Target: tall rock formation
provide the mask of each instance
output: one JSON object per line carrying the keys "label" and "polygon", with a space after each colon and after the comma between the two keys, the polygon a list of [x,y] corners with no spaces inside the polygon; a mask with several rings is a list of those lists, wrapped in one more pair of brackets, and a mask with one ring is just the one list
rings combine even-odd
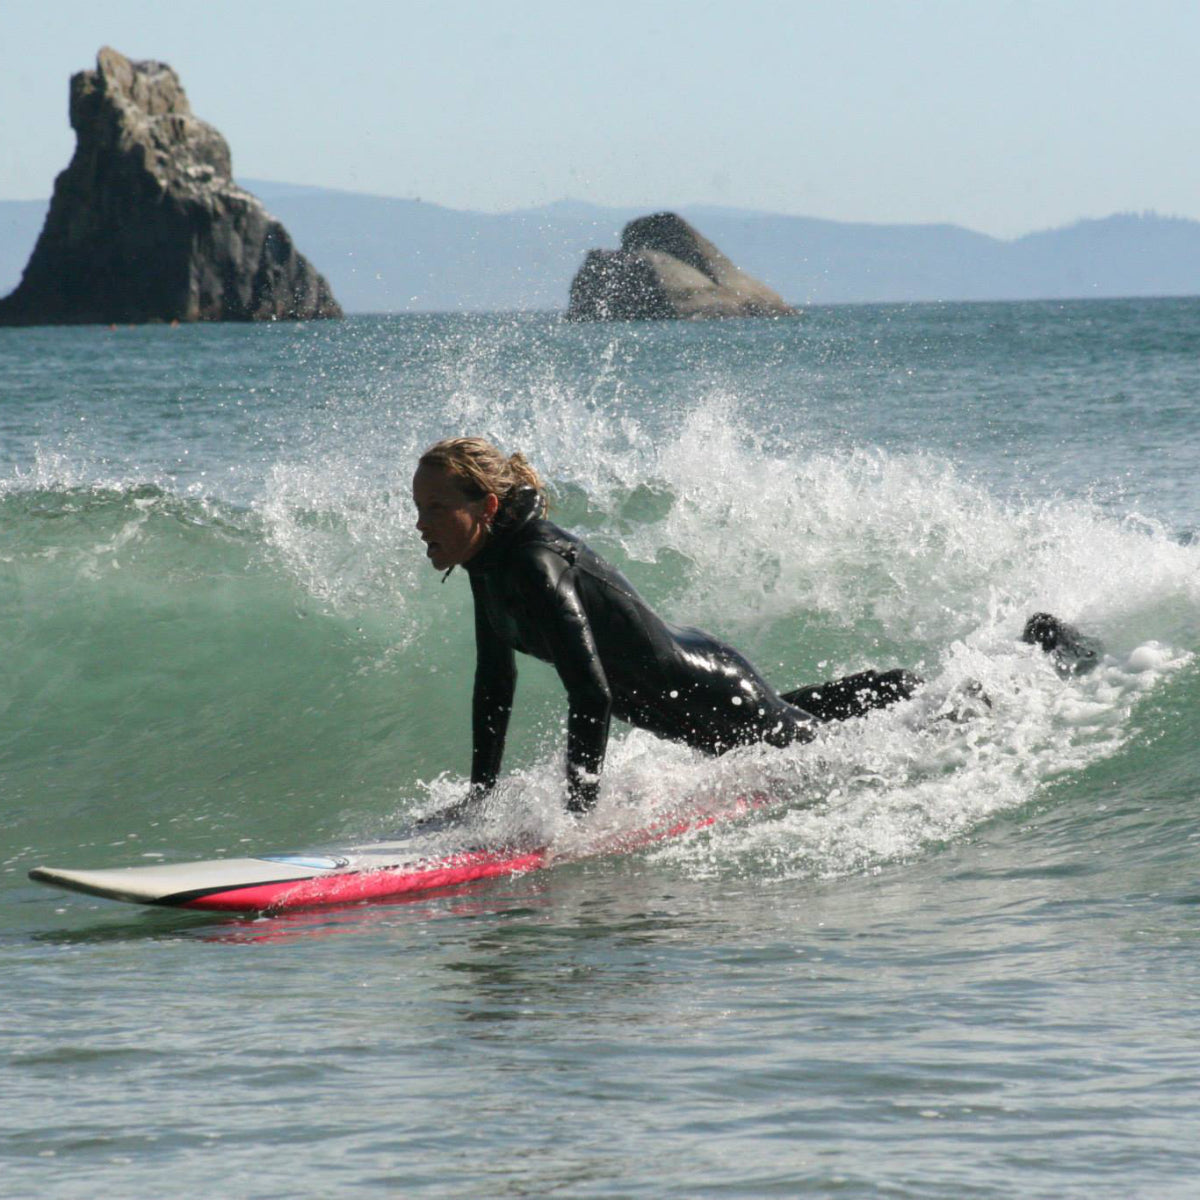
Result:
{"label": "tall rock formation", "polygon": [[690,224],[674,213],[664,212],[636,219],[625,226],[618,251],[591,250],[571,284],[568,320],[681,319],[794,315],[795,310],[770,289],[737,267]]}
{"label": "tall rock formation", "polygon": [[0,324],[137,323],[151,321],[240,321],[340,317],[342,312],[325,280],[297,250],[286,230],[255,197],[232,182],[230,149],[219,131],[194,116],[177,75],[168,65],[152,61],[133,62],[108,47],[99,51],[96,69],[74,74],[70,87],[70,122],[77,135],[76,153],[58,178],[47,218],[18,288],[0,301]]}

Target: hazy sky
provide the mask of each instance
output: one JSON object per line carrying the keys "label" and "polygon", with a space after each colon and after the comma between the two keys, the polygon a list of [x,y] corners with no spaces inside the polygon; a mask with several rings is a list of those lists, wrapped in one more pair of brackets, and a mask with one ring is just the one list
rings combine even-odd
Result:
{"label": "hazy sky", "polygon": [[505,210],[570,196],[604,204],[652,207],[704,202],[845,220],[956,223],[1004,237],[1118,211],[1148,210],[1200,219],[1200,3],[1195,0],[639,0],[435,0],[213,0],[184,6],[157,0],[0,0],[0,199],[45,198],[75,146],[65,112],[69,74],[93,64],[100,45],[168,62],[179,72],[195,111],[229,139],[236,175],[423,199],[458,208]]}

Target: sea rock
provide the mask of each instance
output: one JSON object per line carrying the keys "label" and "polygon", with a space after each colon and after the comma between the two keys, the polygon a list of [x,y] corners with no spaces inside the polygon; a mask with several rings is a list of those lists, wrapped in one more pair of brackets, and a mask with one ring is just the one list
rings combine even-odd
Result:
{"label": "sea rock", "polygon": [[166,64],[150,61],[134,62],[108,47],[99,50],[96,69],[75,73],[70,83],[70,123],[78,138],[73,158],[57,179],[47,219],[17,289],[0,301],[0,324],[141,323],[151,321],[239,321],[341,317],[342,313],[326,281],[297,250],[286,230],[256,198],[233,183],[229,145],[216,129],[194,116],[177,74]]}
{"label": "sea rock", "polygon": [[662,212],[633,220],[623,229],[620,251],[590,250],[571,284],[568,320],[684,319],[794,315],[795,311],[778,294],[734,265],[721,251],[676,213]]}

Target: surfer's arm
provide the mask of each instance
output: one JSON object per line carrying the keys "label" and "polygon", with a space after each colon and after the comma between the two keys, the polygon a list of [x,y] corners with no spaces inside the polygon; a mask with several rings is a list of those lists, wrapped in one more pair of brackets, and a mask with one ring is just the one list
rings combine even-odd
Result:
{"label": "surfer's arm", "polygon": [[546,647],[568,696],[567,756],[568,807],[573,811],[588,811],[596,802],[609,731],[612,696],[598,653],[590,623],[575,584],[575,571],[557,554],[546,547],[530,547],[523,579],[526,603],[538,619]]}
{"label": "surfer's arm", "polygon": [[472,708],[473,748],[471,774],[472,795],[479,795],[487,792],[494,785],[500,769],[514,694],[517,674],[514,650],[497,636],[487,616],[483,602],[476,590],[482,586],[474,576],[471,581],[475,602],[476,664]]}

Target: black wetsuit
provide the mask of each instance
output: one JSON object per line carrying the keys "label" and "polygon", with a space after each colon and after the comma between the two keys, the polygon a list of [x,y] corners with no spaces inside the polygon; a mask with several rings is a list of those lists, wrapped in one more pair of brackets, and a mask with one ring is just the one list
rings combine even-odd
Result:
{"label": "black wetsuit", "polygon": [[532,489],[523,489],[501,513],[486,546],[465,565],[474,595],[477,659],[473,706],[472,788],[478,793],[490,789],[499,772],[515,687],[517,649],[554,665],[567,691],[569,711],[567,737],[568,807],[581,812],[594,804],[612,716],[661,736],[716,754],[738,745],[765,742],[778,746],[812,739],[817,721],[854,715],[909,694],[916,680],[897,671],[881,677],[872,672],[780,696],[737,651],[700,630],[669,625],[649,608],[626,578],[572,535],[541,516],[542,498]]}

